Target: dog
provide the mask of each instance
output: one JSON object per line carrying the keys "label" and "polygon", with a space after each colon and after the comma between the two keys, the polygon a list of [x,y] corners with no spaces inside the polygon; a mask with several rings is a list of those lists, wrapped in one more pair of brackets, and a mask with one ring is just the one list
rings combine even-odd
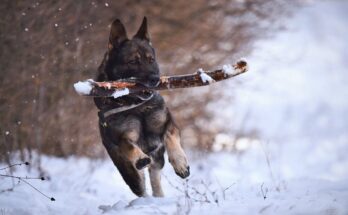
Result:
{"label": "dog", "polygon": [[[145,185],[144,168],[148,167],[153,196],[158,197],[164,196],[161,184],[161,170],[165,164],[164,155],[166,150],[168,154],[168,159],[174,169],[176,174],[183,178],[189,177],[190,171],[187,158],[180,142],[180,131],[160,94],[154,91],[148,91],[139,93],[126,95],[118,98],[100,97],[94,98],[94,102],[99,110],[99,125],[102,142],[106,149],[110,157],[125,181],[135,195],[140,197],[147,196]],[[113,81],[123,79],[128,79],[147,86],[155,86],[159,83],[160,77],[160,73],[156,58],[155,51],[151,43],[146,18],[145,16],[139,29],[132,39],[128,39],[125,27],[120,20],[116,19],[112,24],[109,38],[108,49],[98,70],[97,81]]]}

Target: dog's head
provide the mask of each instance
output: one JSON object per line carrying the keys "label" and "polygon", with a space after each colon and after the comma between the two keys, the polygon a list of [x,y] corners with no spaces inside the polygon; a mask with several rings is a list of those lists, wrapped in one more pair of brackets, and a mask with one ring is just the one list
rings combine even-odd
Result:
{"label": "dog's head", "polygon": [[159,82],[160,75],[158,65],[156,61],[155,51],[151,44],[148,30],[146,17],[144,17],[143,21],[138,31],[132,39],[128,39],[125,27],[118,18],[112,23],[108,46],[109,54],[105,67],[106,74],[109,80],[127,79],[131,78],[137,82],[150,87],[156,86]]}

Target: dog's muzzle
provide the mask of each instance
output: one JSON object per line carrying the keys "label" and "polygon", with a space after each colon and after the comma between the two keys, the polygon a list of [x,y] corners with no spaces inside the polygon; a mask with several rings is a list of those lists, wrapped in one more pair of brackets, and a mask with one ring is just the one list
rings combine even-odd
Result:
{"label": "dog's muzzle", "polygon": [[144,82],[144,85],[147,87],[154,87],[158,86],[160,82],[160,78],[156,75],[157,76],[150,76],[148,80]]}

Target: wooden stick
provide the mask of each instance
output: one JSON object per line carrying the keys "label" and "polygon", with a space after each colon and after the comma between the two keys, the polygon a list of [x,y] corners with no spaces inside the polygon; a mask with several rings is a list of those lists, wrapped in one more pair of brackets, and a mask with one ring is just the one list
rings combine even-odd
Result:
{"label": "wooden stick", "polygon": [[206,72],[200,69],[194,74],[171,76],[161,76],[159,84],[155,87],[147,87],[141,84],[132,82],[132,80],[127,81],[127,80],[107,82],[96,82],[92,80],[88,80],[83,82],[79,82],[74,84],[75,89],[80,95],[96,97],[112,97],[116,98],[124,95],[142,92],[147,91],[160,90],[164,90],[182,88],[186,88],[204,86],[234,77],[246,72],[248,69],[247,61],[243,60],[238,60],[233,66],[229,65],[224,65],[222,69],[217,70],[209,72]]}

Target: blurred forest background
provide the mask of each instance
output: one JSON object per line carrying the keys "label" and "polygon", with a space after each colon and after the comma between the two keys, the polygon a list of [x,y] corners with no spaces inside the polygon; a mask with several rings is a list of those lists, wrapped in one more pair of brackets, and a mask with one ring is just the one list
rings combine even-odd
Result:
{"label": "blurred forest background", "polygon": [[[201,67],[208,70],[218,68],[224,63],[230,63],[250,52],[255,41],[270,36],[272,32],[281,29],[281,19],[290,15],[297,5],[295,1],[277,0],[237,0],[233,1],[223,0],[191,0],[164,1],[154,0],[145,1],[131,0],[103,1],[77,1],[73,0],[55,1],[25,1],[5,0],[0,3],[0,75],[0,152],[2,161],[9,161],[11,153],[18,152],[21,160],[30,160],[33,153],[61,156],[78,155],[93,157],[101,157],[106,154],[100,140],[97,121],[97,111],[91,99],[78,96],[73,90],[72,84],[79,80],[94,78],[98,67],[107,48],[110,24],[116,18],[120,18],[127,28],[128,35],[133,35],[140,24],[144,15],[148,17],[152,42],[157,51],[157,58],[162,74],[177,74],[192,73]],[[222,84],[203,88],[162,92],[182,131],[183,145],[202,150],[210,150],[216,134],[222,132],[228,133],[234,129],[215,126],[210,112],[205,108],[207,104],[218,100],[225,85]],[[232,105],[221,109],[233,107],[233,95],[228,102]],[[244,134],[241,129],[239,136],[256,134]]]}

